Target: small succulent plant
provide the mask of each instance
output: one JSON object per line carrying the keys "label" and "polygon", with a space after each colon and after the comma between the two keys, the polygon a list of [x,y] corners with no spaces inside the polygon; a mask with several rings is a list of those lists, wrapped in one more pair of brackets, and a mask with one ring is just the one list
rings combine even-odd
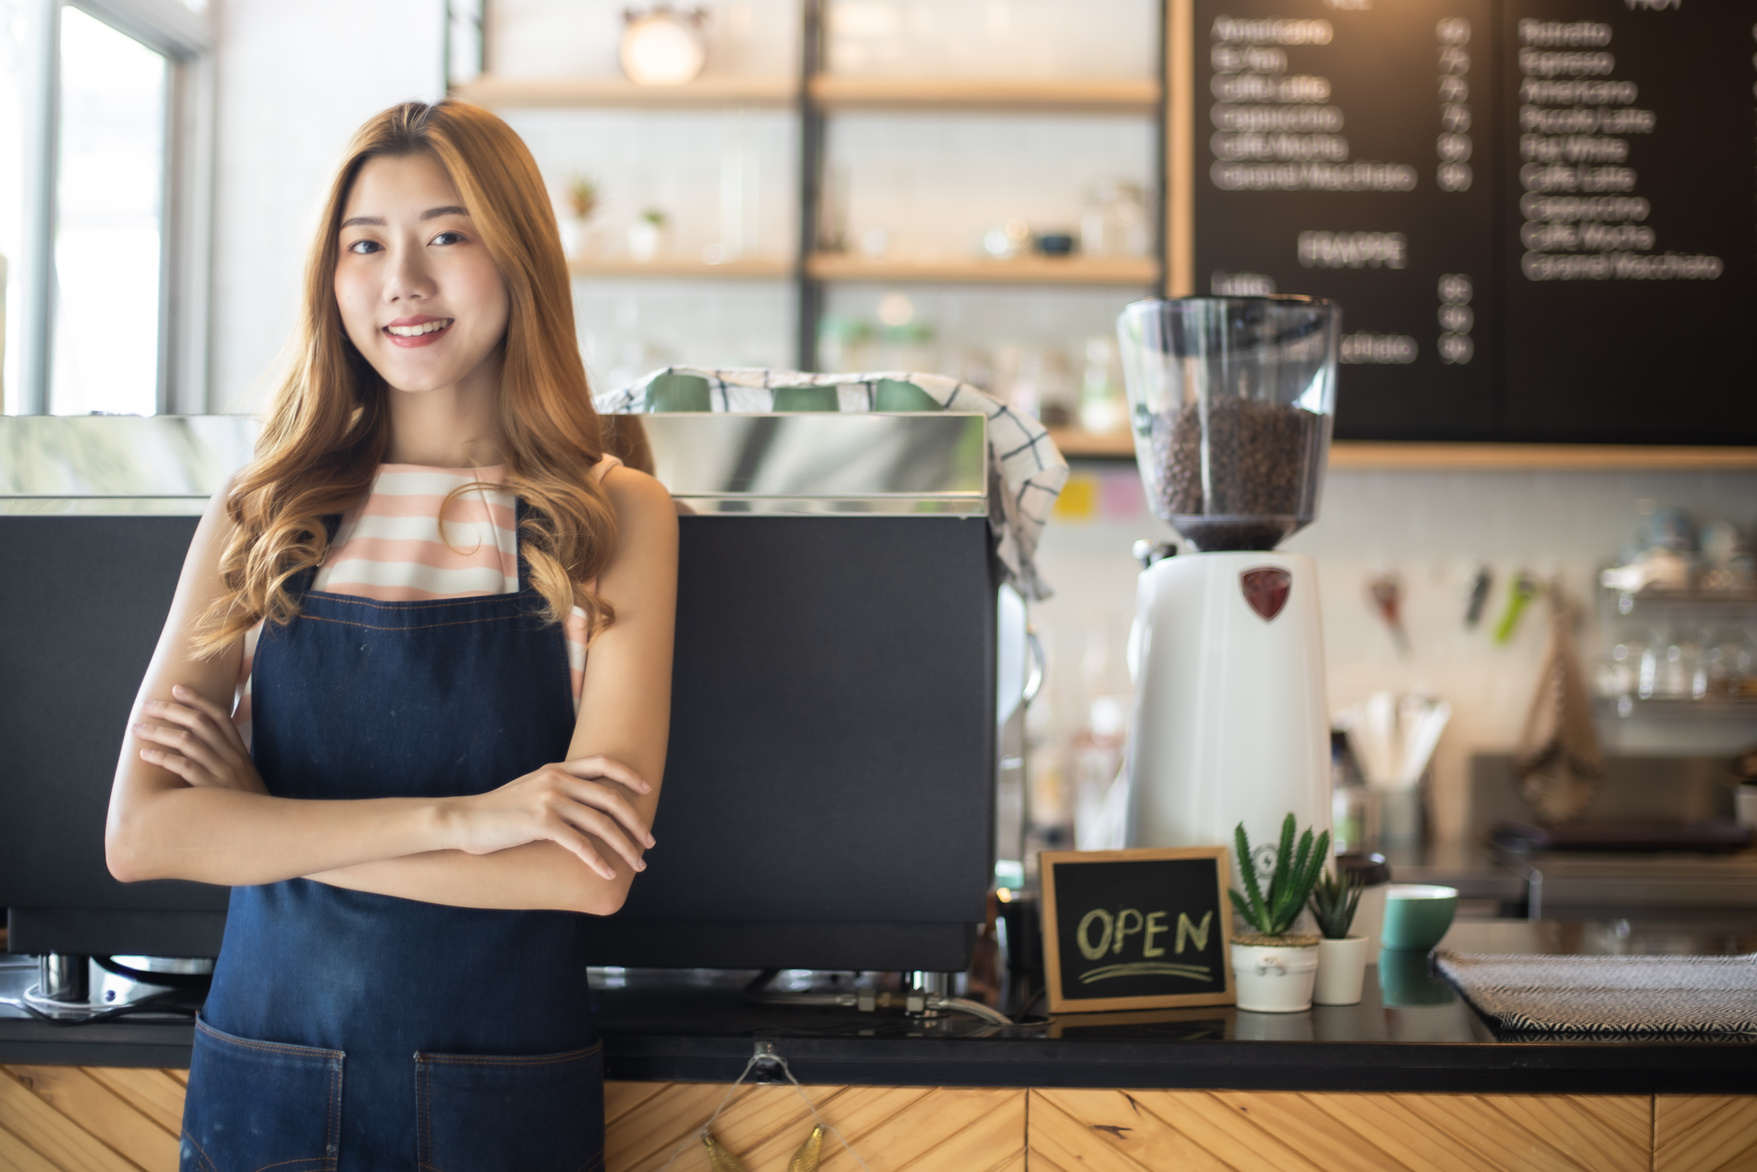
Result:
{"label": "small succulent plant", "polygon": [[1348,936],[1361,898],[1363,887],[1356,876],[1332,870],[1323,873],[1314,886],[1310,897],[1309,904],[1322,935],[1329,939],[1342,939]]}
{"label": "small succulent plant", "polygon": [[574,217],[581,220],[589,219],[598,205],[600,194],[599,185],[595,180],[577,175],[569,184],[566,192],[569,209]]}
{"label": "small succulent plant", "polygon": [[1305,829],[1295,848],[1296,819],[1290,812],[1283,823],[1273,871],[1266,894],[1261,888],[1250,844],[1242,822],[1235,829],[1235,843],[1245,890],[1242,894],[1236,890],[1230,893],[1235,908],[1251,927],[1266,937],[1282,937],[1299,917],[1329,855],[1330,836],[1327,829],[1314,839],[1311,829]]}

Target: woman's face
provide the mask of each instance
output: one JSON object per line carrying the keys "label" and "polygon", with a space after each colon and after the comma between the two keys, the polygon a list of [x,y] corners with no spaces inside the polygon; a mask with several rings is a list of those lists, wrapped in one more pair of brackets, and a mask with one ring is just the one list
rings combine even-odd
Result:
{"label": "woman's face", "polygon": [[369,159],[358,173],[344,209],[334,281],[335,294],[347,336],[392,388],[409,393],[485,382],[491,390],[498,375],[498,348],[508,324],[509,302],[504,282],[445,171],[431,155],[412,155]]}

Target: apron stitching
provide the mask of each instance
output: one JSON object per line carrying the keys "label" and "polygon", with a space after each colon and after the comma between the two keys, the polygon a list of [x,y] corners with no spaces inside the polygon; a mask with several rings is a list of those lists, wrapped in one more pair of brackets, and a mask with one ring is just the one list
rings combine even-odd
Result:
{"label": "apron stitching", "polygon": [[331,1061],[331,1075],[329,1125],[326,1136],[326,1157],[333,1161],[339,1159],[339,1145],[340,1141],[339,1126],[341,1091],[340,1085],[343,1072],[342,1061]]}
{"label": "apron stitching", "polygon": [[305,591],[302,596],[319,602],[341,606],[353,606],[395,611],[465,607],[495,600],[520,597],[525,591],[480,595],[454,599],[419,599],[399,601],[378,601],[320,591]]}
{"label": "apron stitching", "polygon": [[424,1057],[428,1064],[467,1065],[535,1066],[562,1064],[583,1060],[599,1049],[597,1045],[581,1050],[553,1056],[443,1056],[430,1054]]}
{"label": "apron stitching", "polygon": [[424,1122],[425,1147],[423,1167],[430,1167],[430,1162],[434,1156],[431,1137],[432,1119],[432,1066],[424,1063],[421,1070],[422,1102],[422,1114]]}
{"label": "apron stitching", "polygon": [[514,614],[487,618],[405,626],[380,626],[351,620],[326,617],[308,614],[299,616],[307,620],[362,628],[371,630],[392,632],[422,630],[513,620],[524,617],[536,617],[520,612]]}
{"label": "apron stitching", "polygon": [[221,1033],[197,1019],[197,1027],[218,1042],[253,1049],[299,1056],[321,1055],[331,1061],[339,1052],[317,1048],[262,1042]]}
{"label": "apron stitching", "polygon": [[190,1143],[200,1157],[202,1163],[209,1172],[217,1172],[213,1164],[199,1143],[187,1129],[182,1129],[182,1137]]}

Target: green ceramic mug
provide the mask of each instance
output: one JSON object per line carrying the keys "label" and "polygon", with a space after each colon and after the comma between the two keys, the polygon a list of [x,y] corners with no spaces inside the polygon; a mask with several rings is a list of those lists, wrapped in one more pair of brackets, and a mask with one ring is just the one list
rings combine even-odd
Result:
{"label": "green ceramic mug", "polygon": [[1385,949],[1425,952],[1436,946],[1445,935],[1454,919],[1459,895],[1455,888],[1420,884],[1393,884],[1388,887],[1381,940]]}

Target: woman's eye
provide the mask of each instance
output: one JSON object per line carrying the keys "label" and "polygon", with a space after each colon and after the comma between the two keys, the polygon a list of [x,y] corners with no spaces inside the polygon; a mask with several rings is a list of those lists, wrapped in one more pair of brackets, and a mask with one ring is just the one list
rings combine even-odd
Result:
{"label": "woman's eye", "polygon": [[362,255],[380,250],[381,246],[375,241],[362,239],[354,242],[346,246],[346,251]]}
{"label": "woman's eye", "polygon": [[455,231],[449,231],[438,234],[431,243],[438,244],[452,244],[464,242],[465,237],[461,232]]}

